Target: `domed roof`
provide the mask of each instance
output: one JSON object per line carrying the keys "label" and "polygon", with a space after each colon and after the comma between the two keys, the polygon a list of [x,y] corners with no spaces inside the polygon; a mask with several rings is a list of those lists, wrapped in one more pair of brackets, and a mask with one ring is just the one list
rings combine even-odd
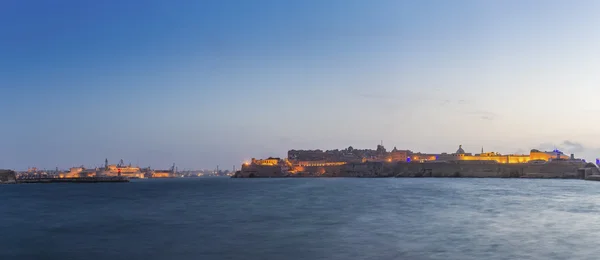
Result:
{"label": "domed roof", "polygon": [[462,148],[462,145],[459,145],[459,147],[457,151],[456,150],[456,154],[465,154],[465,152]]}

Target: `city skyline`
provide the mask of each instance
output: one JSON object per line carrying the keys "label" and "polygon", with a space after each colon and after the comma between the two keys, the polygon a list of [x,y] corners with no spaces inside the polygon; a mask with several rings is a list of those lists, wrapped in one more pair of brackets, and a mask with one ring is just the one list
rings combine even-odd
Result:
{"label": "city skyline", "polygon": [[385,147],[425,152],[453,152],[460,143],[467,151],[478,152],[483,145],[486,151],[521,154],[532,149],[550,150],[557,148],[590,161],[600,156],[599,124],[595,118],[600,110],[595,92],[600,84],[600,52],[594,44],[600,40],[600,3],[596,1],[311,1],[157,1],[115,1],[85,2],[65,0],[61,1],[3,1],[0,5],[0,97],[0,115],[4,126],[0,128],[0,168],[22,169],[30,166],[49,169],[101,164],[105,157],[163,169],[175,163],[181,168],[193,169],[236,166],[253,157],[284,156],[289,149],[342,149],[349,146],[372,149],[383,140]]}
{"label": "city skyline", "polygon": [[[355,150],[366,150],[374,152],[378,150],[380,146],[387,152],[397,151],[408,151],[416,155],[448,154],[449,155],[456,154],[458,150],[456,151],[418,151],[403,147],[399,148],[395,146],[391,147],[385,147],[382,139],[381,143],[376,145],[376,149],[372,147],[359,147],[349,146],[340,148],[324,149],[319,148],[305,149],[291,149],[287,150],[287,155],[283,154],[279,155],[272,155],[261,157],[248,156],[247,159],[242,160],[239,165],[235,164],[230,168],[234,171],[242,166],[249,163],[255,159],[278,158],[287,158],[290,151],[324,151],[322,152],[347,150],[351,147]],[[477,155],[481,153],[496,153],[503,156],[510,155],[526,155],[531,151],[535,150],[543,152],[549,152],[553,153],[558,152],[566,156],[570,154],[577,155],[573,152],[569,153],[569,151],[581,151],[585,149],[581,144],[564,141],[561,146],[546,144],[539,145],[539,148],[533,148],[527,151],[519,149],[517,152],[509,153],[504,153],[492,150],[488,150],[481,146],[479,150],[470,150],[467,146],[467,150],[463,145],[458,145],[459,150],[462,149],[465,154],[473,155]],[[21,171],[33,169],[40,170],[51,170],[58,169],[62,170],[81,167],[90,169],[97,168],[103,168],[106,166],[102,164],[82,165],[73,165],[65,167],[45,168],[41,168],[34,166],[28,166],[22,169],[14,169]],[[132,163],[121,159],[118,163],[114,162],[109,163],[109,165],[121,165],[125,166],[129,165],[135,167],[157,169],[161,169],[150,165],[144,166],[137,163]],[[183,168],[182,171],[206,171],[229,170],[227,166],[216,165],[214,168]],[[589,159],[589,162],[598,162],[598,157],[593,160]],[[109,160],[107,157],[105,163]],[[586,160],[584,157],[580,159]]]}

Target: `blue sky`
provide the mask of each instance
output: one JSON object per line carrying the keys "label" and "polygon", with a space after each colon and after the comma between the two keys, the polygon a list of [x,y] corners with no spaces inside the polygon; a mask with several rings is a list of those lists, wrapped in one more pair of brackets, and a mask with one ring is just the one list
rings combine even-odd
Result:
{"label": "blue sky", "polygon": [[268,0],[246,1],[75,1],[25,1],[9,0],[0,2],[0,120],[0,168],[93,166],[102,164],[105,158],[164,169],[174,162],[182,168],[230,168],[252,157],[283,156],[288,149],[361,147],[374,148],[382,139],[386,147],[426,152],[454,151],[460,143],[468,151],[488,150],[505,153],[526,152],[532,148],[551,149],[556,146],[590,160],[600,156],[598,91],[600,84],[600,17],[600,1],[377,1],[325,0],[284,1]]}

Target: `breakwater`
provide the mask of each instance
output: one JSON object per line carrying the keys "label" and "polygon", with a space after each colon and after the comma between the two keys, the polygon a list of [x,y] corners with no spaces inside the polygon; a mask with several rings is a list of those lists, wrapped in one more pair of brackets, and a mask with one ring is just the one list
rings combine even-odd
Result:
{"label": "breakwater", "polygon": [[83,177],[79,178],[29,178],[17,179],[16,183],[114,183],[129,182],[129,179],[124,177]]}

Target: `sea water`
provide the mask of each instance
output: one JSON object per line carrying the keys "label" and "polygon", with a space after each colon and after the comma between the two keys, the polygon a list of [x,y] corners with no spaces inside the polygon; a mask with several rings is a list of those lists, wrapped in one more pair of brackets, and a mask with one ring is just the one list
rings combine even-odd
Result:
{"label": "sea water", "polygon": [[600,183],[575,180],[390,178],[380,179],[344,178],[231,179],[227,178],[184,179],[136,180],[129,183],[65,184],[28,184],[0,186],[0,259],[20,260],[25,259],[145,259],[241,259],[245,260],[284,259],[478,259],[600,259]]}

